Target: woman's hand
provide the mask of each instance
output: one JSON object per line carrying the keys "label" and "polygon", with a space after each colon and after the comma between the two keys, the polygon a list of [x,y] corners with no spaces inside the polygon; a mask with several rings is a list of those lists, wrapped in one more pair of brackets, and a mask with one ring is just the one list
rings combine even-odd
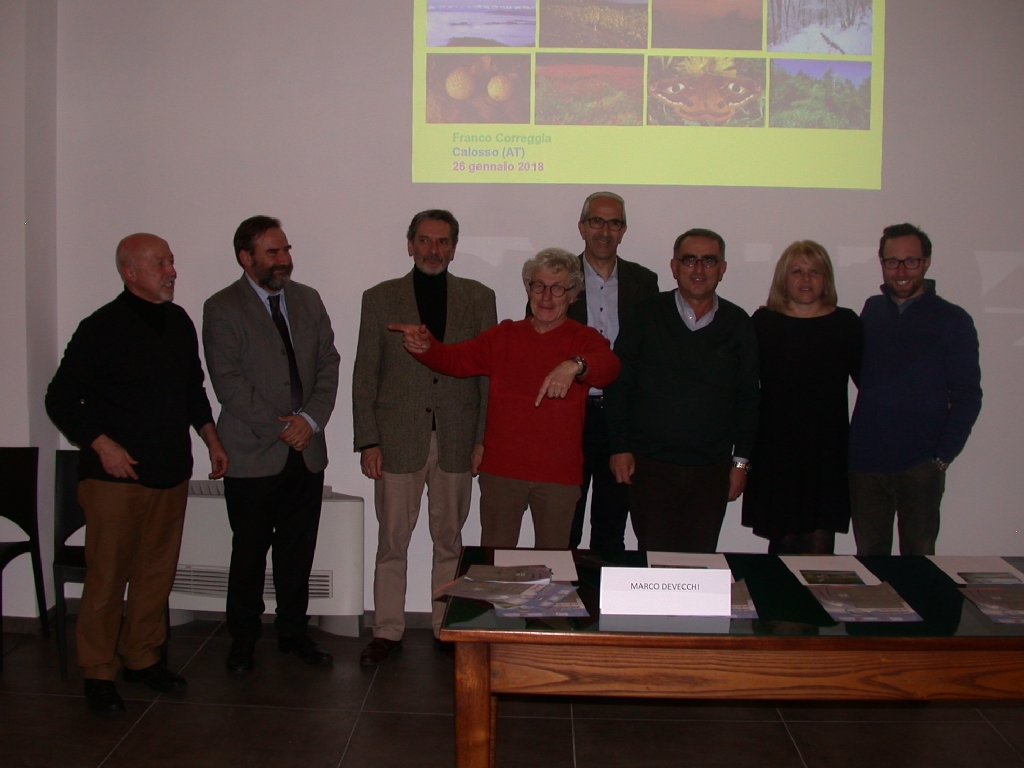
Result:
{"label": "woman's hand", "polygon": [[389,331],[401,332],[403,336],[403,345],[407,351],[414,355],[421,355],[429,349],[430,343],[430,335],[427,330],[425,325],[418,326],[405,324],[396,324],[387,325]]}

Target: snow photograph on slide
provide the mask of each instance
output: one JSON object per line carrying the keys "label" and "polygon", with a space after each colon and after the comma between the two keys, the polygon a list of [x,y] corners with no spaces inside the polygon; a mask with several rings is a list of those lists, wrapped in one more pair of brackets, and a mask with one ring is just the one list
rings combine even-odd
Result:
{"label": "snow photograph on slide", "polygon": [[843,55],[870,55],[872,51],[872,0],[768,0],[768,50],[773,51]]}

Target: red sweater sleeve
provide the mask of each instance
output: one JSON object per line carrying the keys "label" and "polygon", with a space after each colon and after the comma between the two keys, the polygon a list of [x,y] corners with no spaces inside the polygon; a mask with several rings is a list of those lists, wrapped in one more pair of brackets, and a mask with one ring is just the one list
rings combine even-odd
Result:
{"label": "red sweater sleeve", "polygon": [[431,333],[429,346],[426,352],[416,356],[418,360],[431,369],[443,374],[460,378],[491,374],[492,343],[498,326],[493,326],[471,339],[453,344],[445,344],[436,340]]}
{"label": "red sweater sleeve", "polygon": [[581,340],[583,342],[581,351],[577,353],[587,361],[587,371],[580,381],[590,386],[598,388],[605,388],[617,379],[620,369],[620,362],[618,358],[612,351],[608,341],[595,330],[588,327],[584,327]]}

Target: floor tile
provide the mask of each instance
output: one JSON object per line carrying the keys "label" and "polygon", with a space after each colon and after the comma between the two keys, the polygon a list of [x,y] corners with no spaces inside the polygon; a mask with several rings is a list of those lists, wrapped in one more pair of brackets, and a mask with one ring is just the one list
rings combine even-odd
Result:
{"label": "floor tile", "polygon": [[0,764],[7,766],[38,766],[42,768],[91,768],[98,766],[144,713],[146,704],[127,701],[128,712],[125,716],[110,720],[97,718],[88,711],[83,696],[63,696],[0,692]]}
{"label": "floor tile", "polygon": [[779,704],[778,708],[783,719],[788,722],[899,722],[920,721],[947,722],[980,721],[984,719],[975,704],[946,702],[865,702],[852,705],[846,702],[804,702]]}
{"label": "floor tile", "polygon": [[1021,768],[1022,760],[990,724],[983,722],[921,722],[905,721],[889,723],[869,722],[832,722],[827,724],[803,722],[788,724],[789,729],[809,768],[939,768]]}
{"label": "floor tile", "polygon": [[580,700],[572,697],[519,695],[498,695],[498,717],[560,718],[565,719],[571,718],[573,713],[573,703]]}
{"label": "floor tile", "polygon": [[404,641],[402,650],[375,668],[366,668],[366,673],[371,674],[376,669],[373,684],[364,704],[367,711],[452,714],[454,706],[454,667],[452,662],[430,645],[406,645]]}
{"label": "floor tile", "polygon": [[1011,721],[994,721],[991,726],[1007,741],[1024,764],[1024,719]]}
{"label": "floor tile", "polygon": [[986,703],[978,707],[980,711],[986,719],[993,721],[1019,721],[1024,722],[1024,701],[1006,701],[1000,702]]}
{"label": "floor tile", "polygon": [[179,637],[194,637],[207,638],[213,636],[224,623],[223,621],[219,620],[200,619],[183,624],[171,627],[171,636],[172,640]]}
{"label": "floor tile", "polygon": [[452,715],[364,712],[359,717],[350,743],[340,768],[380,768],[394,766],[404,768],[452,768],[455,764],[454,739],[454,719]]}
{"label": "floor tile", "polygon": [[360,709],[373,676],[363,672],[358,665],[359,646],[352,644],[321,644],[334,655],[334,665],[327,667],[313,666],[303,663],[296,655],[279,653],[275,641],[261,640],[256,644],[255,669],[251,674],[231,675],[225,670],[224,663],[232,642],[225,638],[210,638],[181,672],[189,681],[189,689],[184,695],[189,702],[254,706],[342,709],[355,710]]}
{"label": "floor tile", "polygon": [[653,699],[583,698],[573,701],[573,717],[580,719],[629,719],[739,721],[779,721],[780,717],[774,705],[743,702],[719,702]]}
{"label": "floor tile", "polygon": [[213,705],[188,706],[158,702],[153,706],[113,753],[103,768],[147,768],[151,766],[188,766],[192,768],[223,768],[227,766],[273,766],[277,768],[335,768],[341,760],[357,717],[355,712],[320,711]]}
{"label": "floor tile", "polygon": [[573,768],[574,762],[572,743],[572,722],[566,719],[504,718],[499,716],[496,743],[496,768],[536,768],[540,766],[547,768]]}
{"label": "floor tile", "polygon": [[641,720],[576,720],[574,724],[576,759],[578,768],[670,768],[731,768],[735,766],[765,768],[802,768],[801,760],[782,722],[728,722]]}

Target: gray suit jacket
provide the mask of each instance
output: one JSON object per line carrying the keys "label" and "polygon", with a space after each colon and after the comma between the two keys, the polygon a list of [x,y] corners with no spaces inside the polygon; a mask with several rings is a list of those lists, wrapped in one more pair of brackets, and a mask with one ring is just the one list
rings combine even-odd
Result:
{"label": "gray suit jacket", "polygon": [[[291,413],[288,363],[284,343],[266,308],[243,274],[241,279],[210,297],[204,304],[203,335],[205,355],[213,389],[223,408],[216,427],[229,457],[229,476],[243,478],[272,476],[281,472],[287,459],[288,447],[279,437],[283,425],[277,417]],[[338,383],[340,357],[335,347],[329,316],[316,290],[296,282],[287,282],[284,291],[293,346],[303,391],[303,409],[320,428],[302,454],[309,471],[321,472],[328,464],[324,429],[333,411]]]}
{"label": "gray suit jacket", "polygon": [[[383,455],[383,470],[390,473],[410,473],[420,470],[427,461],[432,422],[436,424],[440,468],[447,472],[469,472],[473,444],[483,440],[488,380],[484,377],[459,379],[432,372],[403,349],[401,333],[386,330],[389,323],[420,324],[411,271],[406,276],[384,282],[364,292],[352,387],[355,451],[379,444]],[[495,293],[483,284],[448,274],[445,344],[468,340],[496,323]]]}

